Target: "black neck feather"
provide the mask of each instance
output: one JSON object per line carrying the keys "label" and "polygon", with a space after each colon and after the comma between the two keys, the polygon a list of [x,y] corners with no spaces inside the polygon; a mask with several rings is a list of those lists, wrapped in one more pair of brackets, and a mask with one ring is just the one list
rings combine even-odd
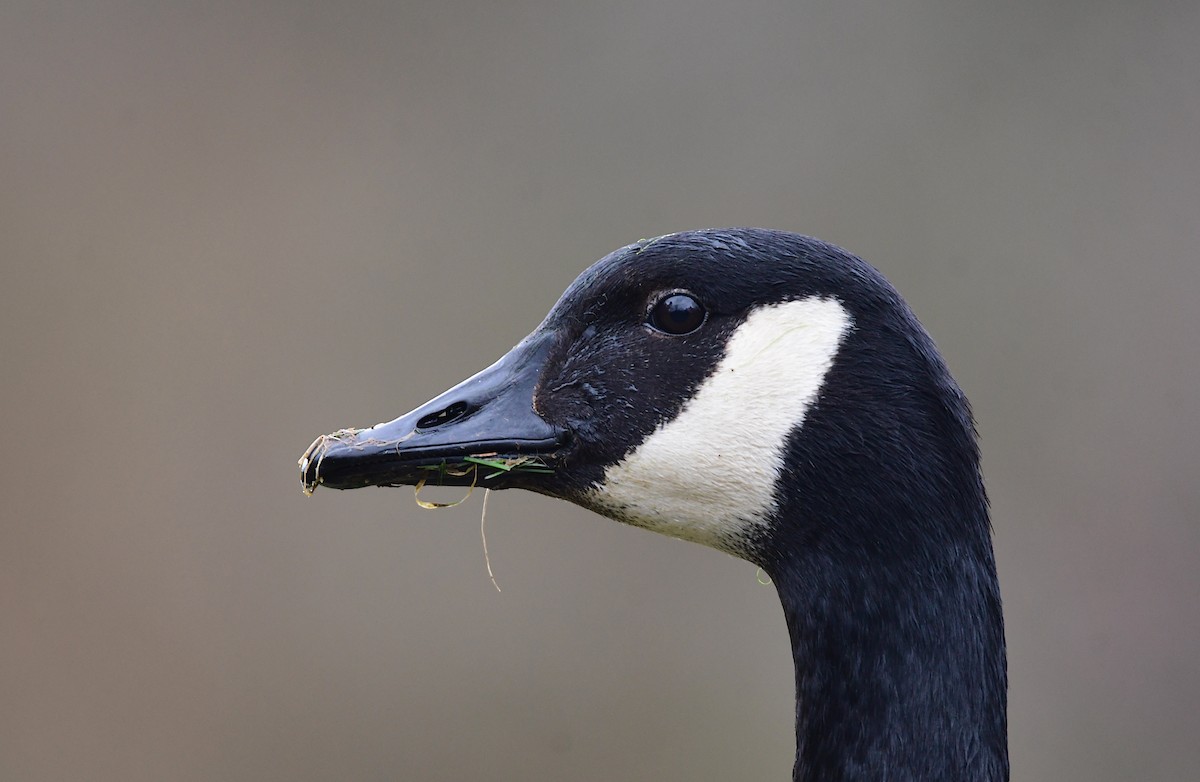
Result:
{"label": "black neck feather", "polygon": [[787,620],[796,668],[797,704],[796,782],[854,780],[998,782],[1009,778],[1006,729],[1006,667],[1003,623],[986,500],[969,406],[924,332],[903,306],[895,303],[873,318],[869,312],[845,346],[806,422],[790,442],[777,515],[760,563],[775,580]]}
{"label": "black neck feather", "polygon": [[990,553],[964,547],[937,558],[920,557],[899,561],[905,567],[882,569],[870,561],[842,561],[819,550],[793,561],[788,569],[774,574],[784,608],[795,659],[797,699],[797,753],[794,777],[797,782],[852,780],[970,780],[981,782],[1007,780],[1005,652],[999,600]]}

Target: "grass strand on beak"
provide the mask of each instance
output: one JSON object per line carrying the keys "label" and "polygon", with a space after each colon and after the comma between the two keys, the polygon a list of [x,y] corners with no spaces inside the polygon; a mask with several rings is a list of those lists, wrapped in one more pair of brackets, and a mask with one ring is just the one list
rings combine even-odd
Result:
{"label": "grass strand on beak", "polygon": [[457,501],[446,503],[427,501],[420,499],[419,494],[421,490],[426,484],[427,478],[423,477],[418,481],[414,488],[414,495],[416,503],[421,507],[425,509],[443,509],[458,506],[467,500],[472,494],[477,482],[478,474],[478,468],[475,466],[472,477],[472,481],[466,494]]}
{"label": "grass strand on beak", "polygon": [[488,500],[492,490],[486,487],[482,507],[480,530],[483,552],[485,560],[485,565],[490,579],[497,592],[502,592],[497,582],[490,564],[490,559],[486,537],[485,527],[486,525]]}
{"label": "grass strand on beak", "polygon": [[503,474],[511,472],[519,472],[553,474],[554,470],[538,457],[532,456],[523,456],[512,458],[488,458],[477,456],[464,456],[464,461],[474,465],[488,467],[495,471],[484,476],[484,480],[488,480]]}

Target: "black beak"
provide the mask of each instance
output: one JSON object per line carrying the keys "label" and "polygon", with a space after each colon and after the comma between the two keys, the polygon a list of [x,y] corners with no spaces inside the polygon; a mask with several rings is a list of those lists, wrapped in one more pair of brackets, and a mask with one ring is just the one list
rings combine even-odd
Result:
{"label": "black beak", "polygon": [[553,339],[553,332],[536,332],[491,366],[420,407],[395,420],[366,429],[344,429],[318,438],[299,460],[303,489],[308,494],[321,485],[342,489],[376,486],[414,485],[423,479],[432,484],[485,486],[503,488],[543,479],[553,470],[555,457],[567,442],[568,431],[545,422],[533,409],[534,390]]}

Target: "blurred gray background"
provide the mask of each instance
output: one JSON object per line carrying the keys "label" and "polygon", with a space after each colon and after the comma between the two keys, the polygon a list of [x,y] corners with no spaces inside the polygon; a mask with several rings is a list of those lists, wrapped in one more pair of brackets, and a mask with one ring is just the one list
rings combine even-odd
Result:
{"label": "blurred gray background", "polygon": [[1200,762],[1200,445],[1200,5],[1191,2],[1101,3],[812,2],[36,3],[0,3],[0,490],[0,778],[7,780],[531,780],[787,779],[792,761],[792,676],[788,640],[773,588],[757,584],[755,568],[703,548],[653,536],[544,498],[501,492],[489,502],[488,543],[501,594],[489,584],[479,540],[480,496],[451,511],[421,512],[407,489],[301,495],[295,460],[318,433],[392,418],[491,362],[536,325],[564,287],[593,259],[636,239],[699,226],[761,225],[812,233],[867,257],[897,283],[936,338],[978,411],[1008,623],[1014,780],[1189,780]]}

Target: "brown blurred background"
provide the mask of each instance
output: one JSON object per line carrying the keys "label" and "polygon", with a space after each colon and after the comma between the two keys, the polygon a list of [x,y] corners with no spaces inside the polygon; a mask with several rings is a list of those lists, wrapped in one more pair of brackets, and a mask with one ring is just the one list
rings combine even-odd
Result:
{"label": "brown blurred background", "polygon": [[631,240],[687,228],[748,224],[810,232],[867,257],[895,281],[935,336],[977,408],[1009,631],[1014,780],[1189,780],[1200,762],[1200,400],[1200,5],[1188,2],[1105,3],[807,2],[43,3],[0,3],[0,490],[0,780],[531,780],[787,779],[792,761],[792,671],[777,598],[748,565],[534,496],[500,493],[489,503],[489,551],[503,594],[491,588],[481,555],[478,495],[454,511],[421,512],[406,489],[301,495],[295,460],[316,434],[394,417],[489,363],[530,330],[584,265]]}

